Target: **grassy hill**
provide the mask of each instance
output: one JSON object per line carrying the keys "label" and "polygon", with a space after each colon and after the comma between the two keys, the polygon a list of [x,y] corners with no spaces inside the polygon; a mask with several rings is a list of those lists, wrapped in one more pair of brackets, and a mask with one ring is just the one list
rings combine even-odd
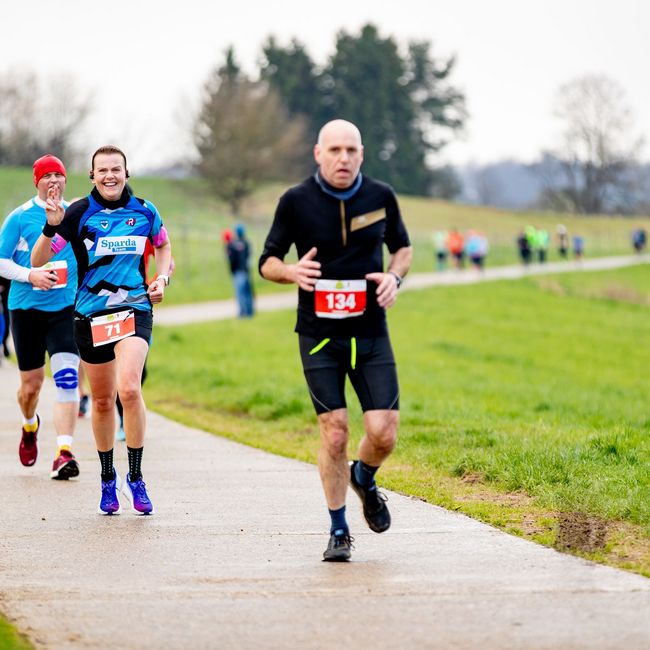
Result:
{"label": "grassy hill", "polygon": [[[487,235],[491,248],[488,266],[517,263],[514,241],[518,232],[528,224],[554,232],[557,223],[564,223],[572,233],[582,234],[586,239],[586,256],[598,256],[630,252],[630,233],[635,227],[648,222],[648,218],[589,217],[527,212],[515,212],[457,204],[425,198],[401,197],[401,208],[414,244],[414,271],[433,271],[433,254],[431,235],[436,230],[456,227],[461,230],[478,229]],[[166,296],[166,304],[209,300],[232,297],[232,289],[221,242],[221,232],[234,223],[225,205],[210,195],[206,184],[199,179],[175,180],[137,177],[130,180],[136,193],[156,203],[171,234],[177,269],[172,288]],[[272,184],[260,190],[245,204],[243,216],[256,254],[260,252],[279,197],[286,187]],[[0,209],[4,216],[34,194],[30,169],[0,168]],[[87,194],[91,186],[84,174],[70,174],[65,195],[70,198]],[[283,288],[262,281],[255,273],[256,292],[278,291]],[[548,259],[558,259],[553,249]]]}

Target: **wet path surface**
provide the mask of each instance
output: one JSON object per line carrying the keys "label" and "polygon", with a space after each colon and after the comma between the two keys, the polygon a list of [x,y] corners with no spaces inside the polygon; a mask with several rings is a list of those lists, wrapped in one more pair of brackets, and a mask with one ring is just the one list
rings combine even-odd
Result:
{"label": "wet path surface", "polygon": [[[407,497],[389,493],[394,526],[381,536],[369,532],[361,518],[355,494],[349,492],[348,507],[356,548],[348,565],[320,562],[327,540],[328,520],[316,467],[251,449],[150,414],[144,465],[145,477],[158,513],[152,517],[135,517],[126,510],[117,518],[96,515],[99,492],[99,465],[87,419],[80,422],[75,449],[82,470],[78,481],[54,482],[48,476],[55,445],[51,417],[54,387],[47,383],[38,409],[43,419],[39,460],[33,468],[23,468],[18,462],[19,414],[14,398],[18,377],[14,366],[0,367],[0,506],[2,513],[0,540],[0,609],[40,648],[424,648],[647,649],[650,645],[650,580],[567,556],[505,534],[468,518]],[[116,467],[123,476],[127,468],[125,443],[116,443]]]}

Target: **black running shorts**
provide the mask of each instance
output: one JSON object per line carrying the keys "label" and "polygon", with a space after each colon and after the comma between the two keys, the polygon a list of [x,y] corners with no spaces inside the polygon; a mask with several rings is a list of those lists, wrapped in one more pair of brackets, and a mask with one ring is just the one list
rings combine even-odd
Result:
{"label": "black running shorts", "polygon": [[[83,361],[93,364],[99,364],[108,362],[115,359],[114,347],[119,341],[95,347],[93,344],[90,322],[90,318],[84,317],[79,314],[75,314],[74,319],[74,333],[80,356]],[[132,335],[143,339],[149,344],[151,339],[153,322],[153,316],[151,311],[146,311],[134,309],[135,323],[135,333]]]}
{"label": "black running shorts", "polygon": [[28,371],[41,368],[45,365],[45,356],[46,350],[51,358],[54,354],[62,352],[78,353],[73,334],[73,306],[51,312],[34,309],[18,309],[10,311],[11,328],[18,365],[21,371]]}
{"label": "black running shorts", "polygon": [[340,339],[332,339],[323,346],[321,340],[299,334],[299,346],[305,376],[315,410],[319,414],[346,407],[345,394],[345,380],[348,375],[360,402],[363,411],[376,410],[399,410],[399,390],[395,360],[388,336],[372,338]]}

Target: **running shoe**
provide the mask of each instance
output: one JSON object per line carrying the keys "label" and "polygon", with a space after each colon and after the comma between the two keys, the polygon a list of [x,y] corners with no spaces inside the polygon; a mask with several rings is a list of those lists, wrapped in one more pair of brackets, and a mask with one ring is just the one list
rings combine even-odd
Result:
{"label": "running shoe", "polygon": [[121,489],[121,480],[117,472],[114,472],[114,479],[107,481],[101,481],[101,488],[102,492],[98,510],[99,514],[104,515],[118,515],[121,511],[121,506],[118,498],[118,494]]}
{"label": "running shoe", "polygon": [[79,469],[77,461],[71,451],[67,449],[61,449],[59,453],[53,462],[52,469],[50,473],[51,478],[58,480],[67,480],[79,475]]}
{"label": "running shoe", "polygon": [[131,502],[133,510],[133,514],[138,515],[151,515],[155,513],[153,505],[148,496],[145,483],[142,477],[134,481],[130,481],[130,476],[128,473],[123,487],[123,491],[127,499]]}
{"label": "running shoe", "polygon": [[78,417],[83,418],[87,415],[88,411],[89,401],[89,395],[83,395],[80,399],[79,404]]}
{"label": "running shoe", "polygon": [[349,534],[342,531],[334,531],[330,537],[327,548],[323,555],[323,561],[338,562],[348,561],[351,557],[351,549],[354,548],[352,543],[354,540]]}
{"label": "running shoe", "polygon": [[353,461],[350,465],[350,485],[359,497],[362,503],[364,517],[370,529],[377,533],[385,532],[391,526],[391,517],[385,502],[388,500],[387,496],[378,490],[375,484],[368,488],[362,486],[357,482],[355,474],[355,467],[358,461]]}
{"label": "running shoe", "polygon": [[25,466],[29,467],[34,465],[38,456],[37,435],[40,428],[40,416],[37,415],[37,430],[32,432],[26,431],[24,427],[22,429],[22,437],[19,446],[19,456],[21,463]]}
{"label": "running shoe", "polygon": [[120,425],[117,431],[116,435],[116,439],[119,441],[125,441],[125,434],[124,429],[122,425]]}

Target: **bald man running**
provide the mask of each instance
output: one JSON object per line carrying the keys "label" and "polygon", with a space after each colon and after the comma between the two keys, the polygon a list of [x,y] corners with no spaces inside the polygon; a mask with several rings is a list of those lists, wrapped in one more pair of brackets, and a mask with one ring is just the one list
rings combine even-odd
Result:
{"label": "bald man running", "polygon": [[[374,475],[395,446],[399,419],[399,390],[395,362],[389,339],[385,311],[395,303],[397,291],[411,264],[412,250],[392,187],[361,175],[364,149],[358,127],[344,120],[335,120],[323,125],[313,152],[319,170],[301,184],[288,190],[281,198],[259,264],[261,276],[277,283],[295,283],[300,288],[296,329],[305,377],[319,422],[321,441],[318,464],[331,522],[329,543],[323,557],[325,561],[349,561],[353,544],[345,514],[346,491],[349,483],[362,501],[364,516],[371,530],[380,534],[389,528],[391,521],[384,494],[378,491]],[[358,458],[348,466],[347,449],[349,430],[344,387],[348,376],[363,409],[365,433],[359,445]],[[283,259],[294,243],[300,260],[294,264],[286,264]],[[383,244],[391,254],[386,272],[383,268]]]}

